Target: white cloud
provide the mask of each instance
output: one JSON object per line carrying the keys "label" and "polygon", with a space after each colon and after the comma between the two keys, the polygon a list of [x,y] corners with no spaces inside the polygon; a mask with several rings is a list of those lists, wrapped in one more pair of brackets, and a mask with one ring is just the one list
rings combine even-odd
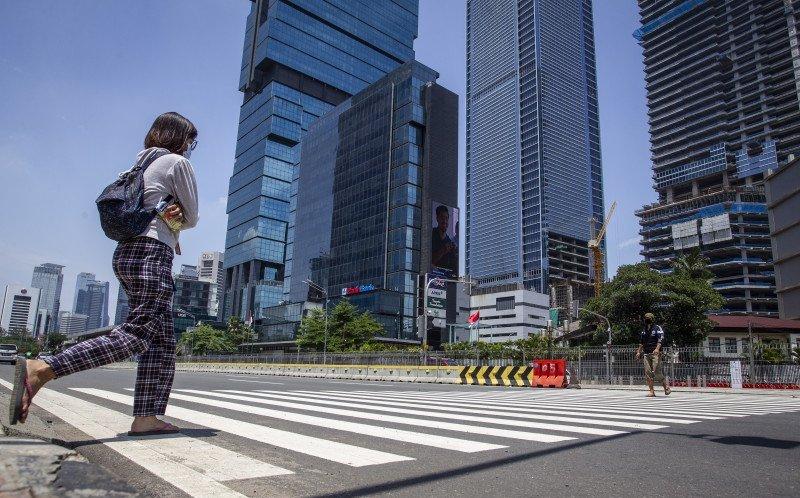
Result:
{"label": "white cloud", "polygon": [[639,236],[635,236],[625,240],[619,243],[618,246],[619,249],[623,249],[637,244],[641,241]]}

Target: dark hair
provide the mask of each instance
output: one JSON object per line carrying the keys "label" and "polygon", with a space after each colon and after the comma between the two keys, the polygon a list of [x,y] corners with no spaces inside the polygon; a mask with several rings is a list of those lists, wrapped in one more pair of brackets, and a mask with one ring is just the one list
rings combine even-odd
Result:
{"label": "dark hair", "polygon": [[193,123],[179,113],[173,112],[167,112],[157,117],[146,136],[144,142],[144,148],[158,147],[166,149],[173,153],[179,154],[184,152],[188,144],[197,138],[198,133]]}
{"label": "dark hair", "polygon": [[449,215],[449,209],[444,205],[439,205],[436,209],[436,214],[437,216],[443,212]]}

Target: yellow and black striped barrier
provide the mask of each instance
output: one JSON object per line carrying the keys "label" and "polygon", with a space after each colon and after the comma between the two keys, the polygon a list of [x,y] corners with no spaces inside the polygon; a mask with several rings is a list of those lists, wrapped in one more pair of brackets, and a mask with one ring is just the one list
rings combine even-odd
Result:
{"label": "yellow and black striped barrier", "polygon": [[532,368],[528,366],[483,366],[479,367],[473,366],[468,367],[463,367],[460,376],[462,384],[473,385],[486,385],[516,387],[530,387]]}

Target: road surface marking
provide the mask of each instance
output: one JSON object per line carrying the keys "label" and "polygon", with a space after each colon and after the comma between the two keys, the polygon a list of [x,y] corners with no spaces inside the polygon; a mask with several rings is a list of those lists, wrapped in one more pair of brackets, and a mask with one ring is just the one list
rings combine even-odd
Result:
{"label": "road surface marking", "polygon": [[278,382],[262,381],[256,380],[240,379],[228,378],[227,381],[239,382],[254,383],[263,384],[280,385],[284,385],[284,383]]}
{"label": "road surface marking", "polygon": [[[173,453],[181,444],[180,440],[185,437],[131,438],[124,434],[132,419],[109,409],[71,396],[48,389],[40,389],[33,403],[107,446],[111,449],[175,487],[194,497],[223,497],[238,498],[246,496],[227,488],[211,475],[210,459],[198,455],[186,454],[179,458]],[[291,473],[290,471],[271,466],[259,468],[272,471],[268,475],[277,475]],[[213,472],[214,477],[224,473],[224,468]],[[10,389],[12,385],[0,379],[0,383]],[[170,448],[164,450],[160,449],[164,443]],[[215,456],[221,456],[224,452],[215,452]],[[208,444],[198,441],[202,447]],[[253,460],[243,456],[247,460]]]}
{"label": "road surface marking", "polygon": [[[224,393],[197,391],[203,395],[270,405],[289,407],[303,410],[314,411],[336,415],[409,425],[425,427],[431,429],[436,429],[487,435],[498,437],[550,443],[576,439],[574,437],[570,437],[485,427],[430,420],[369,413],[352,410],[335,409],[302,404],[267,400],[262,397],[250,396],[243,396]],[[191,397],[194,402],[255,414],[259,414],[264,408],[241,404],[224,402],[211,399]],[[182,399],[187,399],[185,395],[178,395]]]}
{"label": "road surface marking", "polygon": [[[463,413],[522,418],[529,419],[616,427],[620,427],[639,430],[652,430],[661,429],[668,426],[616,420],[600,420],[588,416],[582,418],[558,416],[550,414],[552,412],[540,413],[505,412],[493,409],[467,408],[451,403],[412,401],[414,402],[394,401],[382,401],[380,396],[364,396],[341,394],[334,395],[330,394],[317,394],[307,391],[294,391],[306,399],[315,399],[355,401],[362,402],[370,405],[389,406],[414,407],[454,414],[458,417]],[[280,393],[277,391],[262,391],[264,393]]]}
{"label": "road surface marking", "polygon": [[[412,458],[351,445],[276,429],[264,426],[174,406],[168,406],[166,415],[181,420],[207,427],[296,452],[355,467],[359,467],[411,460]],[[131,406],[134,398],[125,395],[91,388],[71,388],[77,391]]]}

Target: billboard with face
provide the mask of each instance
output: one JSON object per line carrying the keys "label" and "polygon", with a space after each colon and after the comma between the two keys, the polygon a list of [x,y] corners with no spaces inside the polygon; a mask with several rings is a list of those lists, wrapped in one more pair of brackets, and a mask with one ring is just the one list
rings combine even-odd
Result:
{"label": "billboard with face", "polygon": [[459,223],[459,209],[434,201],[432,205],[431,273],[439,276],[453,278],[459,275],[459,249],[458,245]]}

